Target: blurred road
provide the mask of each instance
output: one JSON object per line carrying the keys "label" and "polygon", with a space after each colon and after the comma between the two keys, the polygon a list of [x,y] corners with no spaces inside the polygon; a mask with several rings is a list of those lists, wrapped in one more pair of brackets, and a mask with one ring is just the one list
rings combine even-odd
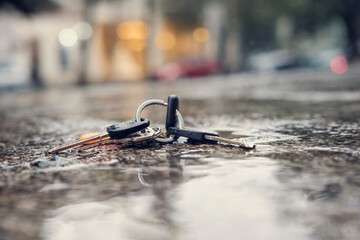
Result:
{"label": "blurred road", "polygon": [[[182,80],[166,84],[151,82],[92,85],[83,88],[69,87],[2,92],[0,96],[0,239],[145,239],[328,239],[357,239],[360,234],[360,157],[360,68],[354,65],[345,75],[335,75],[330,72],[301,71],[261,74],[239,74]],[[153,145],[148,148],[124,149],[114,153],[104,152],[90,156],[79,156],[70,152],[53,157],[45,153],[49,148],[75,139],[83,133],[97,131],[106,124],[134,118],[136,109],[143,101],[154,98],[166,100],[169,94],[177,94],[180,100],[180,110],[185,120],[185,127],[217,132],[222,136],[242,139],[257,144],[257,151],[247,152],[234,147],[218,145],[195,145],[180,143],[165,145]],[[143,113],[156,125],[163,125],[165,109],[153,107]]]}

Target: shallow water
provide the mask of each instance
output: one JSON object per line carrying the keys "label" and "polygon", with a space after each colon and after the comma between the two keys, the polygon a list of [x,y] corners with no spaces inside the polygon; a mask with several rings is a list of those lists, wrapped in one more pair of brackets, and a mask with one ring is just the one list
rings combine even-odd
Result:
{"label": "shallow water", "polygon": [[[360,73],[351,69],[346,76],[336,76],[325,73],[297,72],[261,75],[234,75],[181,81],[165,85],[154,83],[127,83],[75,88],[52,88],[39,91],[25,90],[1,94],[0,99],[1,118],[0,155],[0,239],[220,239],[358,239],[360,232],[360,168],[359,161]],[[76,139],[81,134],[100,130],[103,125],[133,118],[137,107],[143,101],[153,98],[166,99],[172,92],[180,97],[180,108],[187,128],[218,132],[222,136],[245,140],[257,145],[256,151],[245,151],[232,146],[185,143],[182,138],[178,143],[165,145],[152,144],[148,146],[100,152],[92,155],[80,156],[71,151],[54,156],[47,155],[46,151],[53,146]],[[152,107],[143,115],[150,118],[153,125],[162,126],[166,109]]]}

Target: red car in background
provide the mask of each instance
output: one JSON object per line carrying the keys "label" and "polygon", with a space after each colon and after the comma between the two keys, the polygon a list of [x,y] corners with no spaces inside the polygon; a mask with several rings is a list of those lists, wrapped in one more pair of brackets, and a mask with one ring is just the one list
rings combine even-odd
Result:
{"label": "red car in background", "polygon": [[220,66],[218,60],[195,59],[191,60],[184,60],[186,61],[168,63],[164,65],[157,70],[155,74],[156,79],[163,81],[170,81],[185,77],[189,77],[204,76],[217,73],[220,71]]}

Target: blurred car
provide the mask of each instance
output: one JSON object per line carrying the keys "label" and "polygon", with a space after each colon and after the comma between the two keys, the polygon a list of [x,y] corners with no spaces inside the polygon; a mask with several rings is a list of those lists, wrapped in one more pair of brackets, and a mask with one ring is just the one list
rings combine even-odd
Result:
{"label": "blurred car", "polygon": [[155,76],[157,80],[166,81],[170,81],[185,77],[189,77],[204,76],[216,73],[220,71],[220,66],[217,60],[196,59],[187,60],[178,62],[174,62],[168,63],[162,66],[156,71]]}
{"label": "blurred car", "polygon": [[259,72],[277,71],[295,68],[299,68],[301,65],[300,56],[296,52],[283,49],[277,49],[271,51],[254,53],[249,56],[249,63],[251,70]]}

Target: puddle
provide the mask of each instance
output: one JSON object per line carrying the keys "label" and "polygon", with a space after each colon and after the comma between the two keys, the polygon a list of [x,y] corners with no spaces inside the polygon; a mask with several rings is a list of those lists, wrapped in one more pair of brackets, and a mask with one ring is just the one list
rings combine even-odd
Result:
{"label": "puddle", "polygon": [[[234,161],[225,163],[218,159],[222,166],[208,170],[205,177],[201,177],[185,183],[178,187],[175,192],[174,202],[175,208],[175,221],[180,225],[181,239],[217,239],[221,238],[232,239],[236,239],[245,236],[250,239],[309,239],[309,229],[303,226],[299,226],[291,220],[279,215],[279,209],[281,209],[281,204],[277,199],[281,196],[285,195],[281,186],[275,176],[279,166],[275,162],[265,158],[249,158],[246,160]],[[294,204],[298,204],[303,201],[301,197]],[[191,174],[192,170],[188,170],[189,174]],[[258,230],[261,225],[261,231]]]}
{"label": "puddle", "polygon": [[[275,177],[279,167],[277,163],[265,158],[248,158],[250,159],[229,162],[225,162],[220,159],[208,160],[218,165],[208,168],[193,166],[187,167],[185,163],[182,167],[183,181],[164,186],[164,179],[156,184],[145,183],[145,186],[153,191],[145,191],[140,195],[131,194],[124,197],[117,197],[99,202],[88,202],[68,205],[51,212],[51,217],[46,220],[42,227],[41,234],[45,239],[98,239],[99,237],[109,239],[143,239],[149,237],[156,239],[171,239],[175,237],[179,239],[218,239],[222,237],[230,239],[246,236],[252,239],[310,239],[309,229],[304,226],[299,226],[289,218],[281,215],[279,198],[287,198],[284,189]],[[304,199],[300,196],[293,204],[298,205],[304,204]],[[260,226],[263,231],[258,231]]]}

